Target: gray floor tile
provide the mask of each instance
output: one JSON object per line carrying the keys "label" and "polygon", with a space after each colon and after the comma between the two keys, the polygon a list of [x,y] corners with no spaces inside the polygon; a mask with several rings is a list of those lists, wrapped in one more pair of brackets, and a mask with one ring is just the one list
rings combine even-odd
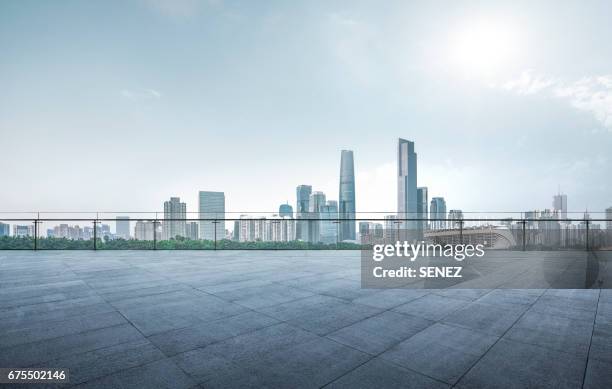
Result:
{"label": "gray floor tile", "polygon": [[497,341],[497,337],[477,332],[467,329],[440,324],[435,324],[399,344],[380,355],[384,359],[404,367],[452,385]]}
{"label": "gray floor tile", "polygon": [[487,388],[491,387],[502,388],[581,388],[582,381],[586,360],[572,355],[553,351],[549,349],[502,339],[465,375],[458,384],[458,388]]}
{"label": "gray floor tile", "polygon": [[509,329],[526,310],[528,306],[517,305],[493,306],[495,305],[476,303],[470,303],[470,304],[458,310],[444,318],[443,322],[449,324],[457,325],[498,336],[500,336]]}
{"label": "gray floor tile", "polygon": [[406,315],[390,311],[387,311],[338,330],[327,335],[327,337],[365,352],[372,354],[378,354],[384,351],[424,329],[434,322],[419,317]]}
{"label": "gray floor tile", "polygon": [[468,301],[440,296],[435,294],[429,294],[405,304],[392,309],[395,311],[436,321],[441,319],[469,303]]}

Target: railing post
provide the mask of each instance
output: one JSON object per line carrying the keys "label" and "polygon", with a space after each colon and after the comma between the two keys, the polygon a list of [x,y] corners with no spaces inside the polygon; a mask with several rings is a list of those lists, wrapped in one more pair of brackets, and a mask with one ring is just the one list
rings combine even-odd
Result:
{"label": "railing post", "polygon": [[38,229],[38,219],[35,219],[34,222],[34,251],[38,250],[37,249],[37,245]]}
{"label": "railing post", "polygon": [[213,221],[214,239],[214,249],[216,252],[217,248],[217,229],[216,229],[218,221],[216,219],[214,220]]}
{"label": "railing post", "polygon": [[93,234],[94,232],[93,239],[93,248],[95,252],[97,249],[97,221],[95,218],[93,221]]}
{"label": "railing post", "polygon": [[153,222],[153,247],[154,245],[153,249],[156,250],[157,250],[157,224],[158,222],[156,218]]}
{"label": "railing post", "polygon": [[522,250],[525,251],[526,251],[526,224],[527,222],[524,218],[521,223],[522,223]]}
{"label": "railing post", "polygon": [[589,237],[589,220],[587,219],[585,219],[586,231],[586,241],[585,243],[586,251],[588,251],[590,250]]}

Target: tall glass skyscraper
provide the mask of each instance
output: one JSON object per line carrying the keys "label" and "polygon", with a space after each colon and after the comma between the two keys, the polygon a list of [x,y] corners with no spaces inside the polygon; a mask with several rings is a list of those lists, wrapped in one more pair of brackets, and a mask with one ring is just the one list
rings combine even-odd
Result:
{"label": "tall glass skyscraper", "polygon": [[[296,208],[296,219],[307,219],[309,215],[309,202],[310,196],[312,192],[312,186],[308,185],[299,185],[296,189],[296,195],[297,199]],[[308,222],[299,220],[296,223],[296,240],[308,241],[309,234],[308,233]]]}
{"label": "tall glass skyscraper", "polygon": [[309,219],[316,219],[309,222],[309,228],[308,226],[309,236],[308,241],[314,243],[320,242],[321,222],[319,219],[321,219],[321,210],[326,204],[326,197],[324,193],[319,191],[316,191],[311,194],[309,202]]}
{"label": "tall glass skyscraper", "polygon": [[[340,179],[339,186],[339,219],[354,219],[356,215],[355,192],[354,163],[353,151],[349,150],[342,150],[341,153]],[[340,234],[339,241],[350,240],[356,240],[356,226],[355,221],[344,221],[340,223]]]}
{"label": "tall glass skyscraper", "polygon": [[[417,155],[414,151],[414,142],[400,138],[398,144],[398,219],[408,219],[418,217],[417,175]],[[417,223],[413,221],[406,221],[401,224],[402,229],[413,231],[417,229]]]}
{"label": "tall glass skyscraper", "polygon": [[199,194],[199,215],[200,219],[213,219],[217,218],[216,223],[212,220],[200,220],[200,237],[204,240],[221,240],[225,238],[225,199],[224,192],[200,191]]}
{"label": "tall glass skyscraper", "polygon": [[336,243],[338,235],[338,224],[336,220],[338,217],[338,205],[337,201],[328,200],[325,205],[320,207],[320,218],[324,220],[322,220],[320,226],[320,236],[321,242],[326,243]]}

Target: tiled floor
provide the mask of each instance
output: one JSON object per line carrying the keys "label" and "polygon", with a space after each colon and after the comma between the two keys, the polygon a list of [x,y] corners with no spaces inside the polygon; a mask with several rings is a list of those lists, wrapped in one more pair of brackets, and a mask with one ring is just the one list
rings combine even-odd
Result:
{"label": "tiled floor", "polygon": [[468,388],[504,387],[597,388],[612,387],[612,294],[610,290],[412,290],[406,289],[380,290],[360,289],[360,253],[327,251],[268,251],[172,252],[160,251],[76,252],[0,252],[0,367],[49,367],[70,369],[70,385],[97,387],[188,388],[192,387],[375,388],[390,387],[435,388],[451,387]]}

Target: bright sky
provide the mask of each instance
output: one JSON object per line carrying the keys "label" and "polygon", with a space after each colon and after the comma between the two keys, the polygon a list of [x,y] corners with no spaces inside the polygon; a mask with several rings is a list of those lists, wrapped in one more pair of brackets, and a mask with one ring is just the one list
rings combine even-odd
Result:
{"label": "bright sky", "polygon": [[340,149],[354,149],[358,211],[396,211],[396,146],[398,136],[417,142],[419,185],[429,187],[430,196],[445,196],[449,208],[477,211],[523,210],[549,207],[559,186],[568,196],[569,209],[600,211],[612,205],[612,26],[612,3],[608,1],[409,2],[405,1],[241,1],[144,0],[140,1],[0,1],[0,153],[4,170],[0,195],[0,211],[43,210],[159,210],[171,195],[187,201],[188,211],[197,211],[197,190],[224,190],[229,211],[274,211],[286,200],[295,205],[295,186],[307,183],[337,200]]}

